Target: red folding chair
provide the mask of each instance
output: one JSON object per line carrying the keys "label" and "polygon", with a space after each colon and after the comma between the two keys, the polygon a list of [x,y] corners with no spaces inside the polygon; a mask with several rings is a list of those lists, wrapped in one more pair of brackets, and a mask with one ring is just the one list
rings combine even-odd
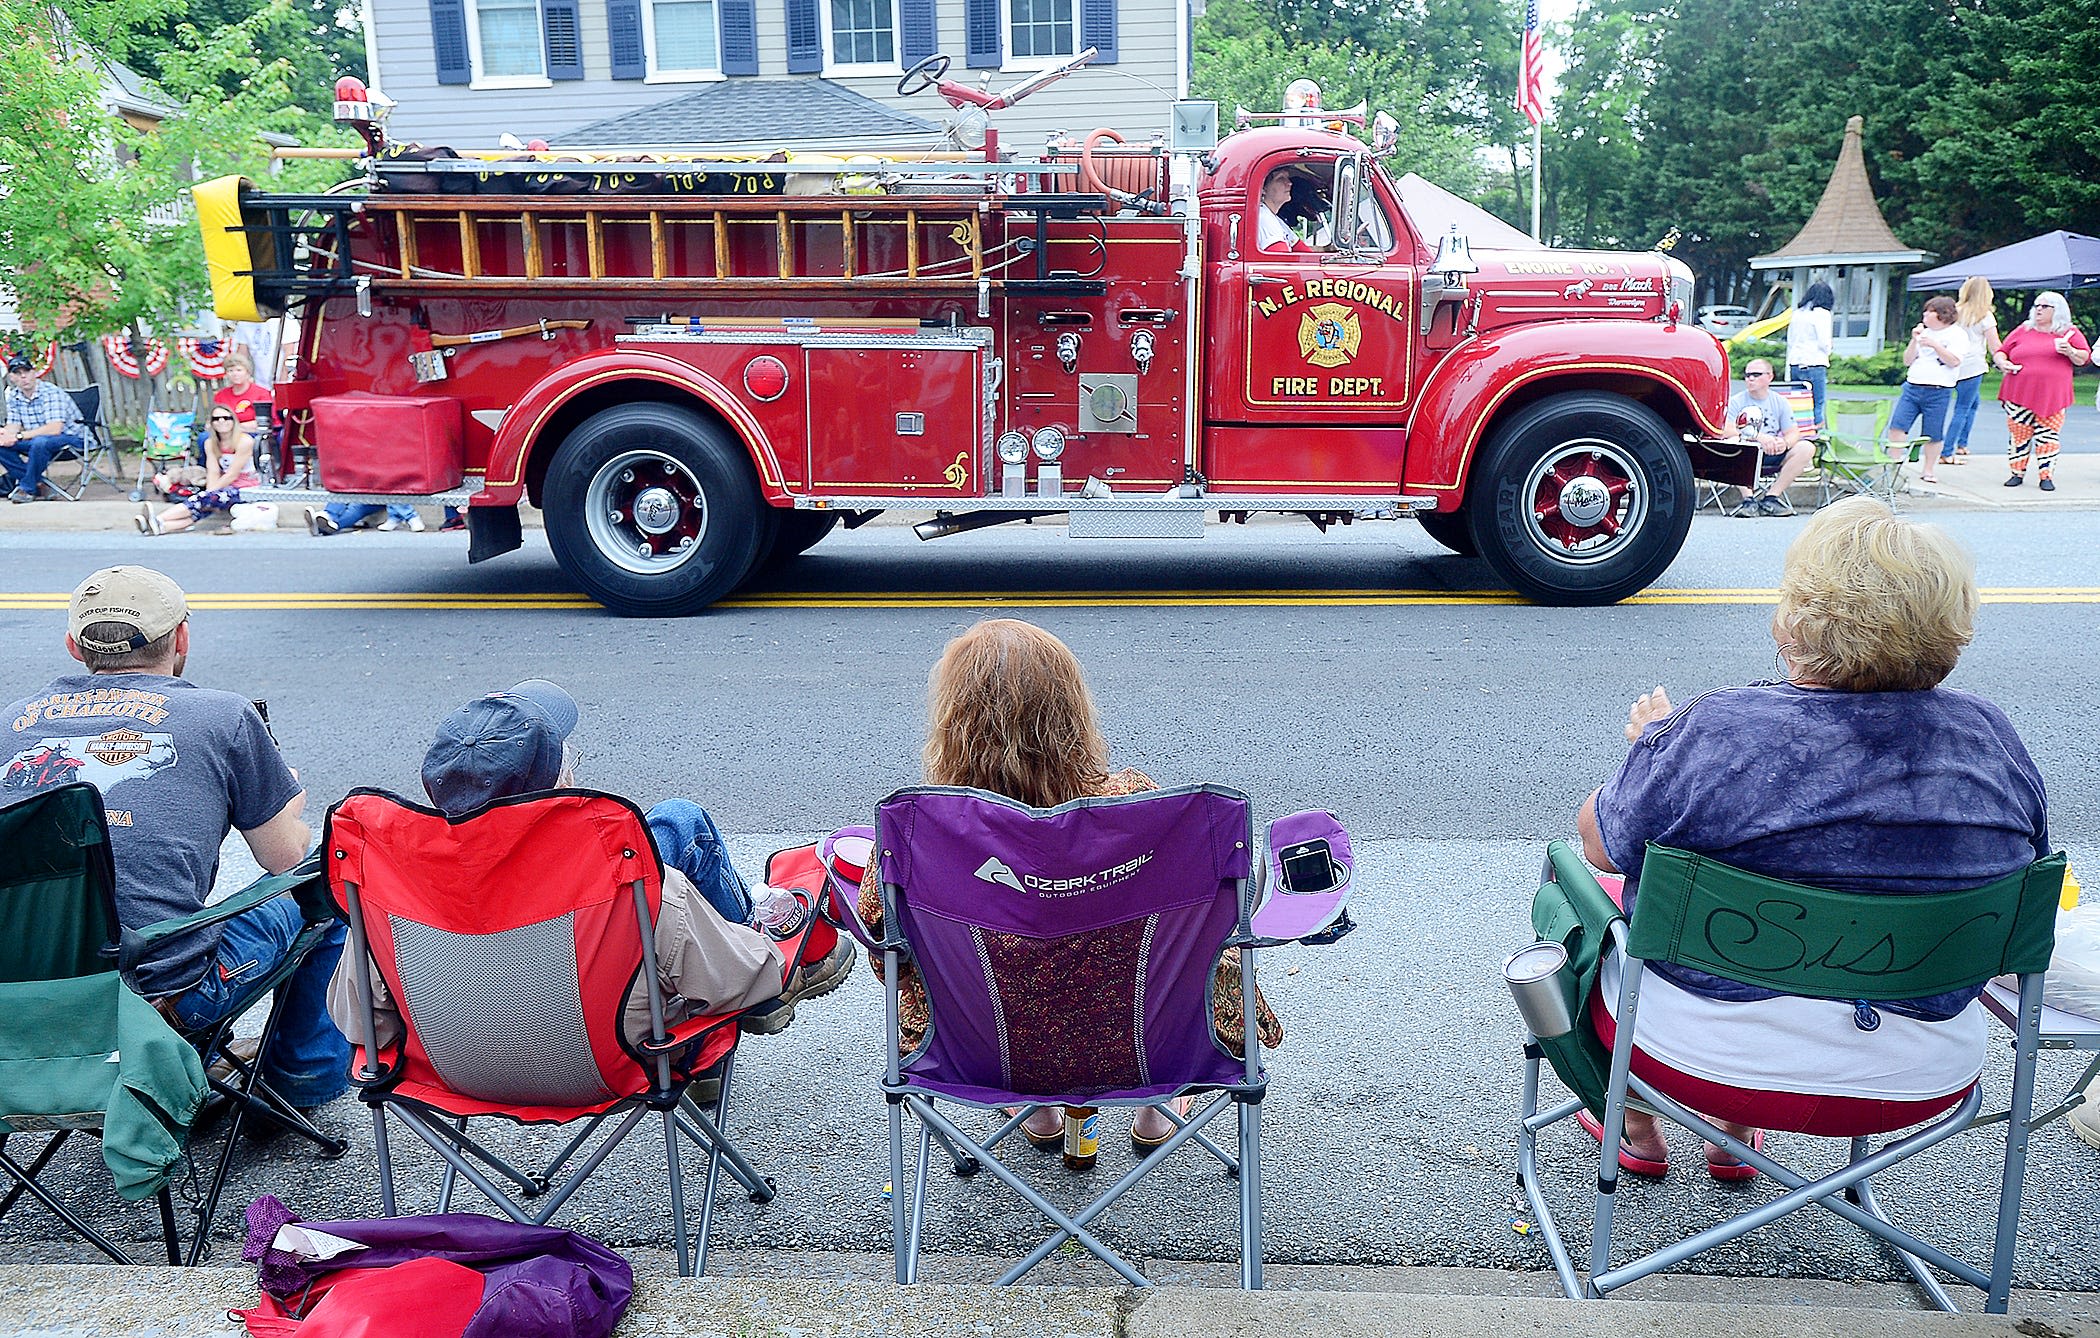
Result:
{"label": "red folding chair", "polygon": [[[718,1173],[724,1164],[756,1203],[775,1193],[724,1133],[739,1013],[724,1013],[667,1024],[652,934],[661,906],[662,868],[640,811],[625,799],[578,789],[501,800],[458,820],[384,792],[359,789],[330,810],[323,841],[331,890],[348,917],[353,961],[374,963],[400,1013],[403,1035],[380,1047],[367,971],[354,971],[360,1014],[353,1040],[353,1081],[372,1112],[384,1214],[396,1215],[386,1116],[393,1115],[447,1163],[437,1211],[448,1211],[456,1177],[463,1176],[516,1222],[545,1225],[650,1111],[660,1112],[680,1272],[704,1272]],[[493,1116],[528,1125],[584,1123],[539,1172],[519,1169],[468,1134],[469,1120]],[[706,1193],[699,1214],[697,1268],[691,1264],[679,1136],[708,1154]],[[631,1044],[621,1024],[636,979],[646,982],[650,1034]],[[721,1089],[707,1110],[688,1088],[696,1074],[719,1068]],[[491,1173],[517,1186],[516,1197],[499,1186]]]}

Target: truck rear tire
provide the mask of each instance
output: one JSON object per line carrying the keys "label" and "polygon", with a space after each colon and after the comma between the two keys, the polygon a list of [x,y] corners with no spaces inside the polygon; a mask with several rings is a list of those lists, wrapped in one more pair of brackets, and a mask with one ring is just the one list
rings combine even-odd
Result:
{"label": "truck rear tire", "polygon": [[722,428],[686,408],[647,402],[621,405],[596,414],[571,433],[555,453],[541,491],[550,545],[560,565],[594,599],[621,616],[666,617],[695,614],[730,593],[756,564],[763,537],[762,498],[745,452]]}
{"label": "truck rear tire", "polygon": [[1414,515],[1427,535],[1435,542],[1454,553],[1466,557],[1478,556],[1478,548],[1473,539],[1468,512],[1462,509],[1454,512],[1417,511]]}
{"label": "truck rear tire", "polygon": [[1473,475],[1466,515],[1479,554],[1518,592],[1541,604],[1575,606],[1611,604],[1643,589],[1671,564],[1688,533],[1696,495],[1691,465],[1677,434],[1652,409],[1625,397],[1600,391],[1555,395],[1524,408],[1494,431]]}

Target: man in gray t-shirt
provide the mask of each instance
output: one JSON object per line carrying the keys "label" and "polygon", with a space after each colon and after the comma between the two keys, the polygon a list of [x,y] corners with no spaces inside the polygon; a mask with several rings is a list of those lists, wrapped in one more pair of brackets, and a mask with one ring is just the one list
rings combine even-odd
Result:
{"label": "man in gray t-shirt", "polygon": [[1783,516],[1790,512],[1781,499],[1810,462],[1813,452],[1785,399],[1772,391],[1773,369],[1764,359],[1754,359],[1745,366],[1745,389],[1729,401],[1727,421],[1746,442],[1754,441],[1762,454],[1756,491],[1747,493],[1737,515]]}
{"label": "man in gray t-shirt", "polygon": [[[119,921],[133,930],[200,910],[215,883],[221,846],[229,831],[239,830],[264,870],[283,873],[303,860],[312,834],[302,815],[306,796],[252,703],[232,693],[200,687],[182,678],[190,641],[185,597],[166,575],[140,567],[114,567],[91,575],[72,595],[66,645],[87,672],[64,676],[0,714],[0,804],[26,792],[83,780],[101,791],[110,833]],[[130,975],[133,988],[196,1028],[223,1018],[247,983],[281,962],[303,925],[296,903],[286,895],[230,921],[167,940]],[[291,1103],[305,1108],[331,1099],[347,1086],[348,1045],[325,1013],[325,988],[340,952],[341,928],[293,975],[271,1051],[263,1057],[264,1077]]]}

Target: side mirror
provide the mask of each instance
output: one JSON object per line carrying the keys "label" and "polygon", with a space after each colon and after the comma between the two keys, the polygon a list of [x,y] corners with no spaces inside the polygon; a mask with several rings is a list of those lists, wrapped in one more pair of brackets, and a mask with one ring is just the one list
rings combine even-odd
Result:
{"label": "side mirror", "polygon": [[1332,221],[1333,246],[1336,251],[1354,251],[1359,243],[1360,225],[1357,212],[1362,188],[1362,160],[1357,154],[1338,159],[1334,181]]}

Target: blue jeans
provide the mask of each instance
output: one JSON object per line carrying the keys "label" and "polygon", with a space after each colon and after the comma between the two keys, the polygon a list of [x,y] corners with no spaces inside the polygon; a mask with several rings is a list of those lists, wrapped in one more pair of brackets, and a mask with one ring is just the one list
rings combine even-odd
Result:
{"label": "blue jeans", "polygon": [[1967,447],[1979,405],[1982,374],[1960,380],[1956,383],[1952,410],[1941,455],[1942,459],[1954,459],[1957,447]]}
{"label": "blue jeans", "polygon": [[59,452],[69,447],[78,450],[85,449],[84,439],[77,433],[63,432],[59,434],[20,438],[14,446],[0,446],[0,463],[7,463],[8,471],[16,476],[18,486],[33,495],[41,485],[47,466]]}
{"label": "blue jeans", "polygon": [[645,820],[663,864],[683,872],[710,905],[729,922],[750,924],[754,907],[744,882],[729,863],[720,833],[706,811],[688,799],[668,799],[649,809]]}
{"label": "blue jeans", "polygon": [[1787,370],[1788,380],[1809,384],[1812,392],[1814,417],[1818,428],[1826,423],[1825,410],[1828,370],[1827,366],[1790,365]]}
{"label": "blue jeans", "polygon": [[[284,996],[271,1046],[261,1058],[262,1077],[286,1102],[303,1109],[322,1104],[347,1091],[351,1046],[326,1012],[326,994],[346,937],[346,925],[337,921],[296,972],[279,987]],[[203,1028],[224,1019],[250,981],[271,971],[284,960],[305,924],[293,897],[284,894],[226,922],[215,957],[201,982],[174,1000],[174,1012],[188,1028]]]}
{"label": "blue jeans", "polygon": [[1890,433],[1908,434],[1914,423],[1918,425],[1917,435],[1923,440],[1937,442],[1943,440],[1952,388],[1906,382],[1899,393],[1888,424]]}
{"label": "blue jeans", "polygon": [[388,504],[383,507],[379,504],[331,503],[326,508],[326,515],[342,529],[353,528],[383,509],[390,519],[398,523],[407,523],[415,514],[414,508],[406,504]]}

